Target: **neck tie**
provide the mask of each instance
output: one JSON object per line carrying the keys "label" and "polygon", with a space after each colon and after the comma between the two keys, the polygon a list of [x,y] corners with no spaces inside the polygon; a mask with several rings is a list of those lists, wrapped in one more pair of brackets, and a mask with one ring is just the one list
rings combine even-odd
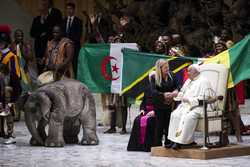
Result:
{"label": "neck tie", "polygon": [[70,30],[72,19],[73,18],[69,17],[67,23],[66,32],[69,33],[70,31]]}

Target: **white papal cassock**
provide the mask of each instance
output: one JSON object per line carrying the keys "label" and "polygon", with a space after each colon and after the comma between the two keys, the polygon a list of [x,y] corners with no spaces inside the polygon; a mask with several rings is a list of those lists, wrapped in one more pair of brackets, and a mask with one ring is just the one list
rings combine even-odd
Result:
{"label": "white papal cassock", "polygon": [[199,104],[198,100],[203,100],[204,98],[207,99],[211,94],[211,92],[212,88],[210,83],[207,79],[200,75],[193,80],[188,79],[184,84],[182,88],[177,97],[177,99],[182,97],[188,99],[190,103],[181,102],[181,103],[171,114],[168,135],[168,139],[174,142],[182,144],[189,144],[193,142],[193,138],[198,119],[203,113],[203,107],[197,105]]}

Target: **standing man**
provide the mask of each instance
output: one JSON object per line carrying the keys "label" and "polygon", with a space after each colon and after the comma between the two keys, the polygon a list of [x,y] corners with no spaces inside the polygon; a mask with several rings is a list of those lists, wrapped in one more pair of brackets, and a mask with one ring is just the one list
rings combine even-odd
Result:
{"label": "standing man", "polygon": [[[29,86],[33,86],[36,84],[37,76],[37,69],[35,57],[34,58],[32,46],[30,42],[28,41],[24,41],[24,35],[23,30],[19,29],[16,29],[14,33],[14,40],[11,44],[11,49],[18,57],[21,69],[21,77],[25,84],[28,84]],[[22,77],[26,77],[24,78],[22,78]]]}
{"label": "standing man", "polygon": [[81,40],[83,28],[82,20],[75,16],[75,4],[73,3],[67,3],[66,6],[66,15],[68,15],[64,18],[63,23],[65,36],[70,39],[74,42],[74,48],[75,50],[73,60],[73,66],[74,72],[76,75],[77,69],[77,64],[78,56],[81,46],[80,40]]}
{"label": "standing man", "polygon": [[54,72],[56,78],[54,79],[59,80],[63,77],[74,78],[74,74],[72,66],[72,58],[74,54],[74,47],[73,43],[70,39],[63,37],[63,32],[61,27],[57,25],[53,28],[52,34],[53,32],[53,38],[52,40],[48,42],[44,60],[45,68],[45,70],[50,70]]}
{"label": "standing man", "polygon": [[7,140],[3,143],[6,144],[11,144],[15,143],[14,136],[13,137],[14,123],[14,110],[13,105],[17,99],[21,92],[20,80],[20,68],[18,62],[17,56],[12,52],[11,52],[9,47],[11,40],[9,33],[3,32],[0,31],[0,67],[1,65],[0,72],[1,91],[0,100],[1,105],[2,103],[1,109],[0,116],[0,127],[1,127],[0,131],[4,131],[3,124],[5,118],[6,116],[7,130],[7,134],[0,134],[2,135],[6,135]]}
{"label": "standing man", "polygon": [[117,113],[120,112],[121,112],[122,116],[122,131],[121,129],[120,134],[125,134],[127,133],[126,128],[127,117],[128,109],[128,105],[127,98],[125,96],[121,96],[118,94],[113,94],[113,93],[108,96],[109,98],[109,103],[108,107],[111,112],[110,128],[103,133],[116,133]]}
{"label": "standing man", "polygon": [[53,5],[52,0],[40,0],[39,3],[39,10],[40,14],[34,18],[32,24],[30,32],[31,37],[35,39],[34,46],[35,54],[38,65],[38,71],[39,75],[41,73],[43,68],[44,68],[43,64],[41,63],[44,56],[48,40],[52,39],[52,29],[54,26],[62,23],[62,14],[60,10],[55,8],[53,8]]}
{"label": "standing man", "polygon": [[[14,40],[11,44],[10,50],[11,48],[11,50],[17,57],[20,68],[20,81],[21,87],[24,92],[36,87],[37,73],[37,68],[35,58],[33,54],[31,42],[27,41],[24,41],[24,34],[22,30],[21,29],[17,29],[14,33]],[[17,110],[16,109],[15,116],[15,121],[19,121],[20,119],[21,113]]]}

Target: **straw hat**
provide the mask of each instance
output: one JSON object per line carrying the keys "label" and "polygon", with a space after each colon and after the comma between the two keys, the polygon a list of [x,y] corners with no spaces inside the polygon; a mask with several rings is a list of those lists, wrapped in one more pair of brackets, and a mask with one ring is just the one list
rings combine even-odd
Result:
{"label": "straw hat", "polygon": [[55,81],[54,76],[54,75],[53,71],[45,71],[47,72],[43,72],[43,73],[39,75],[37,80],[39,84],[43,85],[44,84],[50,83],[54,81]]}

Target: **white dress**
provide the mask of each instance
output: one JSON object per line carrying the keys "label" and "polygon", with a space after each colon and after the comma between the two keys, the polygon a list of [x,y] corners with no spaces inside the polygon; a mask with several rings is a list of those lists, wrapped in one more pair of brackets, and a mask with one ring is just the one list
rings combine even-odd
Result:
{"label": "white dress", "polygon": [[193,80],[188,79],[184,84],[182,88],[177,97],[181,97],[189,99],[189,103],[181,102],[181,103],[171,114],[168,135],[168,139],[174,142],[182,144],[189,144],[193,142],[193,138],[198,119],[203,113],[203,107],[197,105],[199,104],[198,100],[202,100],[205,98],[206,100],[209,96],[210,98],[212,88],[210,83],[207,79],[200,75]]}

